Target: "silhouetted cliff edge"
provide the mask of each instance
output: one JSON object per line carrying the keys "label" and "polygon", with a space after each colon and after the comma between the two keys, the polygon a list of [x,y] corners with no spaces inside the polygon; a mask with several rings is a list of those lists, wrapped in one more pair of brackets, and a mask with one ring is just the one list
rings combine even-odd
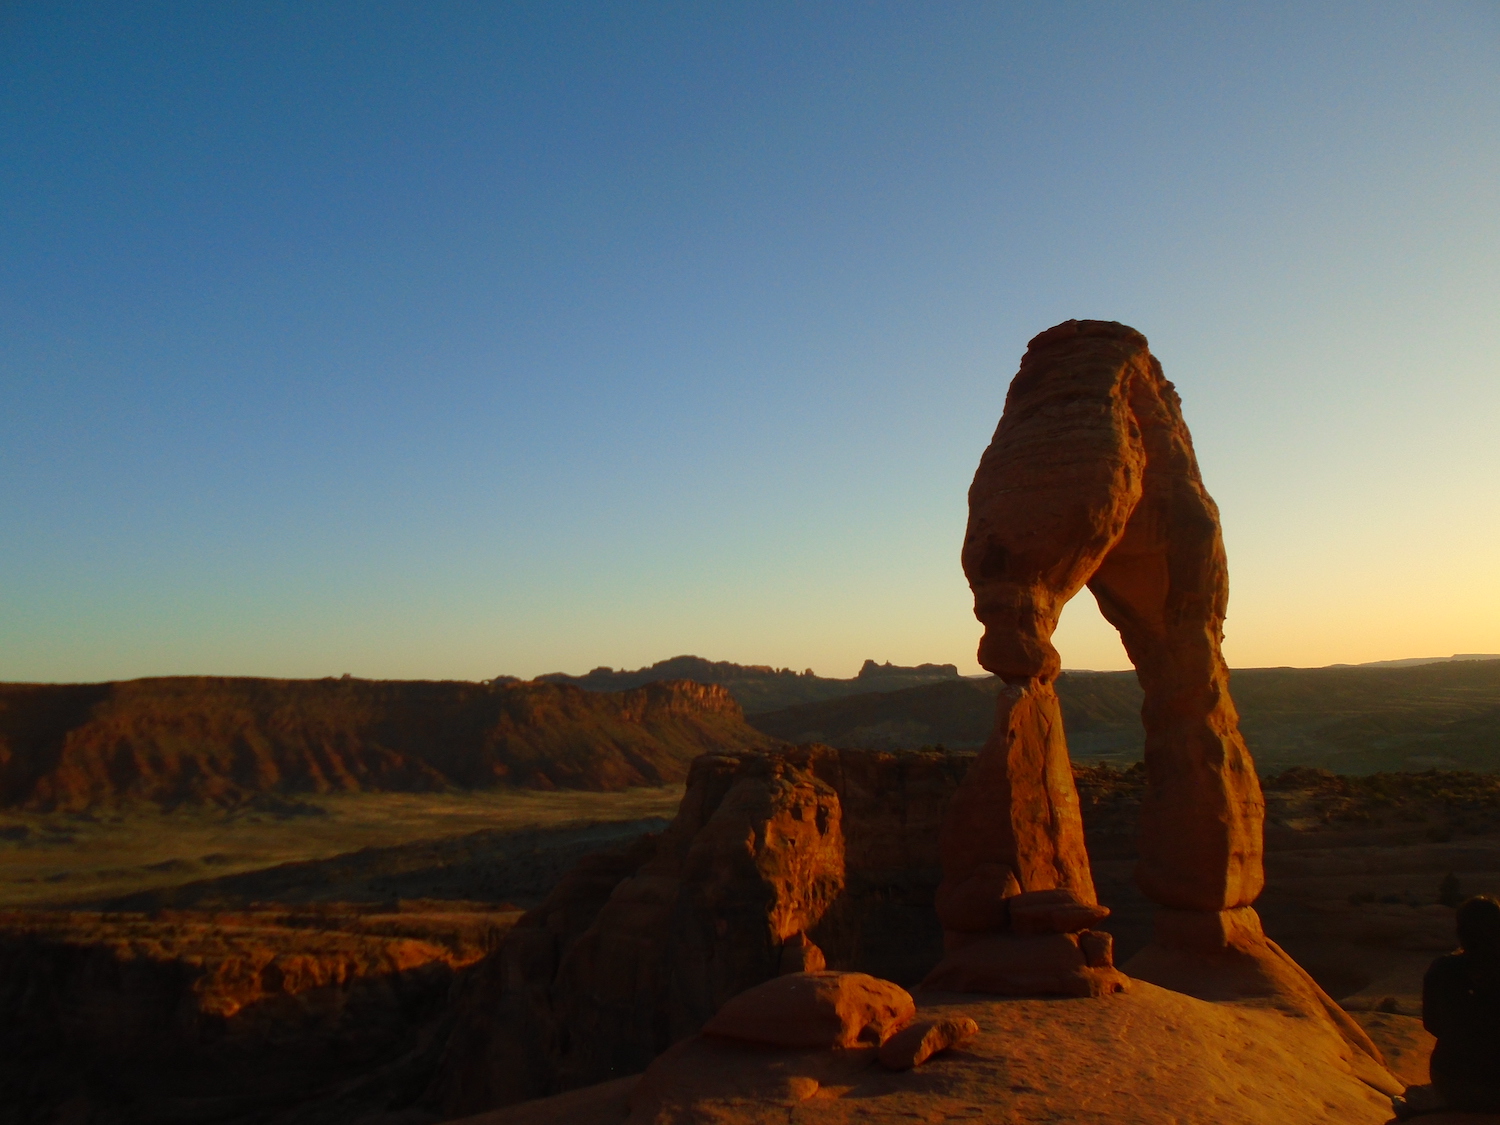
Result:
{"label": "silhouetted cliff edge", "polygon": [[927,663],[914,666],[900,666],[867,659],[856,676],[849,679],[819,677],[809,669],[802,672],[765,665],[746,665],[686,655],[660,661],[650,666],[632,670],[616,670],[604,665],[580,676],[556,672],[537,677],[538,682],[568,684],[594,691],[620,691],[659,681],[682,679],[724,686],[748,714],[871,692],[887,692],[922,685],[960,680],[956,665]]}

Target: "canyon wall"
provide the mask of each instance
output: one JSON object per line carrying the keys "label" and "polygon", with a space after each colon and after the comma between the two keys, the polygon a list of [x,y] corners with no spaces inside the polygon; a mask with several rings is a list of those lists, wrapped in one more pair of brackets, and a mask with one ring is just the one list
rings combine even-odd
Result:
{"label": "canyon wall", "polygon": [[120,801],[147,801],[168,807],[194,801],[234,806],[262,793],[311,793],[489,787],[612,789],[680,782],[693,758],[704,752],[772,746],[775,740],[747,726],[739,706],[721,686],[672,681],[609,694],[556,684],[174,677],[99,684],[61,685],[0,684],[0,807],[72,811]]}
{"label": "canyon wall", "polygon": [[451,904],[375,909],[341,904],[314,911],[160,912],[148,915],[54,912],[0,913],[0,1123],[65,1120],[134,1123],[297,1120],[351,1120],[391,1104],[410,1104],[422,1093],[447,1030],[450,997],[468,968],[493,949],[516,915],[455,910]]}

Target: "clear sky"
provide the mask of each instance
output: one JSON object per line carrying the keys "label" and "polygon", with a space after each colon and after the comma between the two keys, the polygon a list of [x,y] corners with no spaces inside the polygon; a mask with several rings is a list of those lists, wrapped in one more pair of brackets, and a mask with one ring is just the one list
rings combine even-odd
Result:
{"label": "clear sky", "polygon": [[[1145,332],[1181,394],[1208,487],[1221,505],[1233,583],[1226,650],[1232,665],[1310,665],[1500,649],[1500,5],[1474,3],[1050,4],[74,3],[0,5],[0,680],[91,680],[182,673],[473,679],[648,663],[680,652],[851,676],[863,659],[973,663],[979,631],[958,562],[967,486],[1028,338],[1069,317],[1119,319]],[[1070,608],[1057,642],[1071,667],[1125,667],[1124,654],[1084,593]]]}

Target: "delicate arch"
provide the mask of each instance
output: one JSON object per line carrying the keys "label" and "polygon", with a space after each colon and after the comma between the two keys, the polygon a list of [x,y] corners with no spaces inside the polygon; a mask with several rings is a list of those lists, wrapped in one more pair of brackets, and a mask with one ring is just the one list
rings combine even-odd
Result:
{"label": "delicate arch", "polygon": [[943,834],[944,884],[938,907],[961,901],[963,883],[1008,867],[1020,890],[1067,888],[1091,903],[1094,893],[1055,689],[1060,662],[1051,640],[1064,604],[1088,584],[1105,616],[1119,631],[1145,692],[1147,790],[1142,811],[1138,885],[1157,904],[1184,910],[1221,911],[1251,904],[1262,890],[1263,797],[1241,734],[1220,646],[1229,585],[1217,509],[1203,486],[1178,397],[1139,332],[1114,322],[1068,321],[1033,338],[1009,391],[1002,418],[973,480],[963,562],[984,630],[979,663],[1004,680],[994,731],[953,803]]}

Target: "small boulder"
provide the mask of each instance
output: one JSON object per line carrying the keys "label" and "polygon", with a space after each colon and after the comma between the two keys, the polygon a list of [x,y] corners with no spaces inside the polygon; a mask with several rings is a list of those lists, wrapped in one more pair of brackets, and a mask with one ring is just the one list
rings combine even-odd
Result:
{"label": "small boulder", "polygon": [[794,973],[771,979],[732,998],[703,1026],[703,1035],[791,1048],[814,1049],[848,1048],[864,1044],[877,1046],[915,1017],[913,997],[898,985],[862,973],[823,971]]}
{"label": "small boulder", "polygon": [[973,1019],[963,1016],[951,1016],[917,1021],[898,1031],[883,1043],[878,1054],[879,1061],[884,1067],[894,1070],[908,1070],[920,1065],[933,1055],[958,1045],[978,1034],[979,1028]]}

